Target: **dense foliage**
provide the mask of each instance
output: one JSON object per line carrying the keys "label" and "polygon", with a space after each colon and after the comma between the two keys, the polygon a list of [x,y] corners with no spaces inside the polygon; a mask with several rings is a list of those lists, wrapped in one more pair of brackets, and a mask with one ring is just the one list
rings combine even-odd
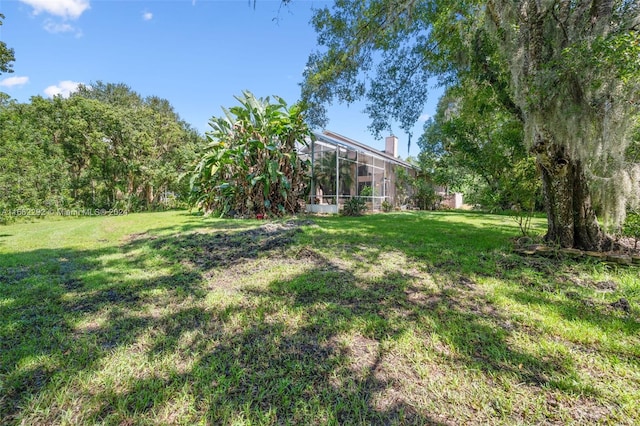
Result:
{"label": "dense foliage", "polygon": [[[12,63],[15,59],[14,50],[8,47],[4,42],[0,41],[0,74],[13,72]],[[0,13],[0,26],[2,26],[2,20],[4,19],[4,15]]]}
{"label": "dense foliage", "polygon": [[279,215],[298,212],[307,189],[307,163],[302,161],[297,154],[296,145],[305,144],[309,133],[301,107],[297,104],[289,107],[283,99],[274,96],[274,102],[269,98],[257,98],[246,90],[241,97],[235,97],[241,104],[224,110],[225,116],[212,118],[210,122],[211,129],[206,136],[210,142],[202,157],[191,174],[192,203],[206,213],[234,216],[252,216]]}
{"label": "dense foliage", "polygon": [[188,189],[185,184],[178,183],[178,177],[193,160],[195,151],[202,143],[198,134],[179,118],[167,101],[155,97],[143,98],[123,84],[106,84],[98,82],[89,87],[82,87],[68,98],[47,99],[37,96],[27,103],[5,100],[0,106],[0,189],[3,195],[0,201],[0,207],[5,221],[14,216],[58,213],[70,209],[77,211],[92,211],[96,209],[136,211],[161,206],[170,206],[181,199],[186,199]]}
{"label": "dense foliage", "polygon": [[638,249],[637,248],[640,243],[640,213],[636,211],[632,211],[627,214],[625,222],[621,229],[621,235],[627,237],[634,239],[634,248]]}
{"label": "dense foliage", "polygon": [[480,84],[472,79],[448,88],[439,102],[436,115],[425,124],[424,132],[418,143],[422,150],[419,157],[422,169],[431,170],[434,181],[455,191],[464,193],[466,202],[490,210],[525,209],[529,211],[542,206],[540,183],[535,165],[524,146],[522,121],[499,101],[495,88],[488,84]]}
{"label": "dense foliage", "polygon": [[[409,173],[404,169],[398,169],[397,178],[395,183],[397,193],[403,204],[415,208],[422,210],[434,210],[438,208],[441,201],[442,197],[436,193],[437,182],[434,178],[435,174],[433,169],[429,169],[426,162],[422,162],[413,166],[418,170],[415,175]],[[409,158],[410,162],[415,162],[414,158]]]}

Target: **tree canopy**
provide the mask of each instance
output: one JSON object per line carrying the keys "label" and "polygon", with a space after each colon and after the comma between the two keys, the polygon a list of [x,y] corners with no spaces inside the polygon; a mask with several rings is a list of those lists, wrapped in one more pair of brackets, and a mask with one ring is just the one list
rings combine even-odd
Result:
{"label": "tree canopy", "polygon": [[[9,73],[13,72],[12,63],[15,61],[14,50],[8,47],[5,42],[0,41],[0,74],[5,73]],[[0,27],[4,23],[2,22],[5,17],[4,15],[0,13]]]}
{"label": "tree canopy", "polygon": [[[313,111],[310,115],[313,125],[324,124],[324,106],[334,100],[349,102],[362,98],[367,99],[372,131],[377,134],[389,128],[390,121],[395,120],[407,131],[414,125],[426,100],[430,78],[437,77],[442,85],[463,87],[490,87],[493,100],[522,124],[525,145],[535,157],[541,172],[549,225],[547,239],[565,246],[600,250],[610,246],[595,217],[599,212],[612,227],[619,224],[629,203],[637,201],[639,175],[637,165],[629,164],[625,156],[638,117],[640,69],[640,6],[637,1],[623,0],[532,1],[480,0],[465,2],[458,0],[433,0],[421,2],[396,0],[337,0],[332,8],[326,7],[315,12],[313,20],[323,50],[310,55],[302,91],[303,99]],[[483,119],[493,120],[494,112],[487,107]]]}

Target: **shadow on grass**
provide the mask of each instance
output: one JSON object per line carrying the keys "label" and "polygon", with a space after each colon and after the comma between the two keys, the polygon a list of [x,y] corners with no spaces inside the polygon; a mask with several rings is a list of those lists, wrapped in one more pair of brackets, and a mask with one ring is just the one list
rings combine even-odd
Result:
{"label": "shadow on grass", "polygon": [[[309,423],[322,419],[321,423],[352,424],[446,424],[446,419],[434,417],[424,408],[419,407],[405,389],[421,384],[414,378],[394,375],[394,364],[407,361],[385,350],[384,342],[397,340],[407,331],[440,334],[455,350],[447,361],[455,366],[481,370],[492,376],[515,376],[517,382],[543,387],[549,384],[550,377],[575,376],[568,359],[550,359],[545,353],[538,357],[511,349],[505,340],[509,332],[487,324],[485,319],[469,308],[465,293],[434,293],[427,301],[411,299],[416,289],[410,276],[392,273],[372,282],[362,282],[349,273],[327,265],[319,265],[309,271],[286,280],[273,282],[267,289],[248,289],[242,302],[221,311],[186,310],[161,321],[163,339],[148,352],[149,358],[161,357],[184,351],[200,354],[195,363],[185,372],[157,375],[138,381],[125,393],[99,395],[104,404],[94,418],[101,421],[113,416],[119,421],[150,413],[171,402],[177,392],[187,386],[209,422],[219,424],[238,417],[251,424],[280,422]],[[283,308],[293,315],[302,314],[304,324],[297,327],[279,315]],[[179,342],[183,336],[194,332],[204,337],[181,349]],[[496,312],[488,316],[491,322],[504,321]],[[243,323],[240,329],[225,325],[235,320]],[[485,301],[473,302],[474,309],[484,308]],[[357,336],[345,343],[340,337]]]}
{"label": "shadow on grass", "polygon": [[460,217],[441,212],[373,215],[357,218],[344,217],[318,220],[324,235],[319,237],[325,246],[347,255],[364,246],[367,250],[363,255],[371,262],[377,261],[380,254],[390,250],[401,252],[413,259],[421,261],[426,267],[433,267],[460,270],[460,266],[464,266],[467,272],[478,272],[486,265],[485,258],[491,250],[501,250],[510,245],[510,239],[517,235],[517,228],[507,222],[508,218],[483,216],[485,220],[478,219],[476,215],[472,215],[469,223],[451,219]]}
{"label": "shadow on grass", "polygon": [[[567,376],[577,384],[564,390],[584,393],[570,358],[558,354],[525,352],[510,346],[508,319],[479,291],[468,274],[491,273],[501,268],[490,250],[499,250],[513,234],[513,227],[489,229],[473,225],[451,223],[436,215],[426,220],[420,216],[401,216],[360,220],[320,221],[321,228],[269,224],[243,231],[246,223],[216,227],[214,232],[184,234],[204,227],[194,222],[180,227],[175,235],[158,235],[176,228],[161,228],[134,236],[122,246],[95,250],[39,250],[19,255],[18,267],[0,269],[2,300],[0,307],[0,379],[3,394],[0,398],[0,423],[17,424],[30,417],[30,404],[41,404],[40,410],[56,401],[67,400],[44,420],[56,423],[64,411],[83,411],[74,402],[88,397],[94,402],[81,419],[88,422],[133,423],[173,408],[182,397],[190,407],[175,409],[177,418],[166,417],[167,423],[206,418],[212,425],[242,418],[246,423],[441,424],[456,420],[431,414],[407,394],[405,385],[416,377],[396,377],[391,366],[405,361],[401,355],[388,352],[386,343],[399,341],[408,331],[424,338],[437,333],[450,349],[442,355],[443,362],[492,376],[515,377],[516,382],[544,388]],[[218,308],[202,304],[210,292],[206,274],[260,259],[289,259],[297,247],[311,247],[312,256],[297,260],[306,270],[262,287],[245,287],[237,298]],[[388,250],[397,250],[446,276],[451,286],[427,291],[412,273],[388,272],[377,278],[363,279],[314,249],[341,250],[343,255],[359,253],[373,264]],[[120,386],[97,389],[90,395],[63,386],[80,373],[100,372],[118,350],[141,354],[149,360],[183,359],[163,371],[148,371]],[[166,272],[146,278],[142,272],[151,264]],[[507,268],[510,275],[526,268],[516,262]],[[601,318],[580,317],[600,325]],[[531,303],[553,304],[541,297]]]}
{"label": "shadow on grass", "polygon": [[[453,352],[446,357],[453,363],[500,375],[515,375],[519,382],[543,385],[548,382],[548,376],[563,375],[572,369],[566,362],[547,361],[523,352],[510,348],[506,341],[509,334],[508,322],[490,302],[475,290],[475,283],[463,278],[453,287],[435,291],[426,291],[409,275],[397,273],[386,273],[382,278],[368,282],[358,281],[346,271],[341,271],[341,279],[318,279],[317,275],[326,275],[325,271],[320,269],[288,281],[273,283],[268,293],[289,297],[294,294],[293,306],[301,306],[307,312],[312,312],[311,324],[322,324],[326,334],[333,335],[346,331],[355,324],[364,323],[361,330],[366,338],[377,340],[398,339],[407,331],[417,332],[425,336],[436,334],[453,347]],[[308,287],[307,282],[322,282],[323,291]]]}

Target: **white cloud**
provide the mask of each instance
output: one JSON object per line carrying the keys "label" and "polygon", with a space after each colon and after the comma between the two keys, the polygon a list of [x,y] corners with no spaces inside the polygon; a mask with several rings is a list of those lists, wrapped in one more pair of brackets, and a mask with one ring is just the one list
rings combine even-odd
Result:
{"label": "white cloud", "polygon": [[428,121],[431,117],[431,115],[424,113],[426,114],[421,114],[418,119],[419,122],[424,122]]}
{"label": "white cloud", "polygon": [[86,10],[90,8],[89,0],[19,0],[34,8],[34,14],[39,14],[43,12],[47,13],[67,19],[76,19],[82,15]]}
{"label": "white cloud", "polygon": [[144,12],[142,16],[143,20],[148,21],[152,19],[153,18],[153,14],[150,12]]}
{"label": "white cloud", "polygon": [[61,23],[53,21],[54,20],[46,19],[44,25],[44,29],[48,32],[53,34],[62,33],[71,33],[69,32],[75,33],[76,38],[82,37],[83,33],[81,29],[75,27],[67,23]]}
{"label": "white cloud", "polygon": [[44,29],[48,32],[53,33],[59,33],[72,32],[76,30],[72,25],[65,23],[58,23],[50,20],[46,20],[44,25]]}
{"label": "white cloud", "polygon": [[4,79],[0,81],[0,86],[5,87],[12,87],[21,86],[29,82],[29,77],[23,76],[15,76],[13,77],[9,77]]}
{"label": "white cloud", "polygon": [[82,83],[67,80],[66,81],[62,81],[55,85],[50,86],[45,89],[44,92],[47,96],[52,97],[57,96],[61,96],[66,99],[72,93],[77,91],[78,86]]}

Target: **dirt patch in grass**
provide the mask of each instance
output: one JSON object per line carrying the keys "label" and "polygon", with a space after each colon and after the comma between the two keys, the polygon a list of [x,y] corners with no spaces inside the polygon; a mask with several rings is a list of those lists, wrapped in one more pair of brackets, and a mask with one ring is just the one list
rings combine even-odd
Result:
{"label": "dirt patch in grass", "polygon": [[343,355],[347,357],[348,361],[345,365],[354,374],[363,380],[368,374],[375,369],[376,365],[379,361],[379,341],[357,334],[339,337],[337,335],[330,340],[329,346],[339,349]]}
{"label": "dirt patch in grass", "polygon": [[313,263],[320,264],[324,264],[328,263],[326,258],[316,251],[308,247],[303,247],[295,253],[295,258],[299,260],[304,260],[309,261]]}
{"label": "dirt patch in grass", "polygon": [[269,223],[253,229],[231,232],[199,232],[174,235],[169,237],[151,238],[150,247],[161,252],[166,252],[182,261],[188,262],[202,269],[225,268],[250,259],[254,259],[266,255],[271,256],[278,255],[277,250],[282,251],[293,242],[295,236],[300,230],[301,222],[290,221],[285,223]]}
{"label": "dirt patch in grass", "polygon": [[574,286],[605,292],[612,292],[616,291],[619,287],[618,283],[612,280],[603,280],[597,281],[589,277],[580,276],[576,273],[568,273],[558,278],[562,281],[569,283]]}
{"label": "dirt patch in grass", "polygon": [[154,240],[158,238],[158,236],[151,234],[148,232],[142,232],[140,233],[136,233],[128,235],[124,240],[125,243],[133,243],[139,241],[145,241]]}

